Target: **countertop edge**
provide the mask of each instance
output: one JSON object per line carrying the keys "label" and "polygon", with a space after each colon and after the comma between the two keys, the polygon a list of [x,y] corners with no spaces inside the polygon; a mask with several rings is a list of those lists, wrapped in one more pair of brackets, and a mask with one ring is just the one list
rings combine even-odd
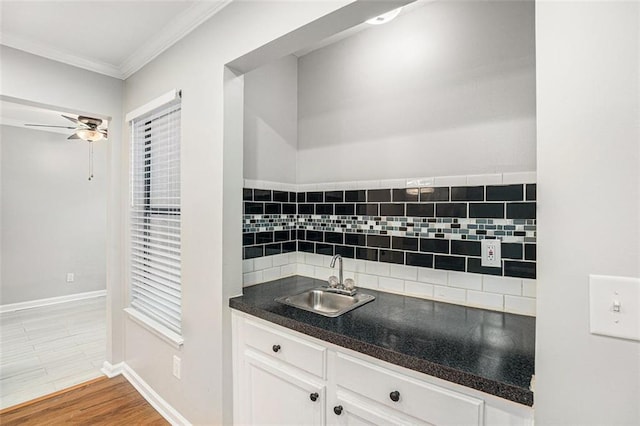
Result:
{"label": "countertop edge", "polygon": [[273,313],[260,308],[243,303],[235,298],[230,298],[229,307],[284,327],[327,342],[342,347],[364,354],[389,363],[467,387],[505,399],[513,402],[531,407],[533,406],[533,391],[478,376],[471,373],[458,370],[435,363],[420,359],[361,341],[279,315]]}

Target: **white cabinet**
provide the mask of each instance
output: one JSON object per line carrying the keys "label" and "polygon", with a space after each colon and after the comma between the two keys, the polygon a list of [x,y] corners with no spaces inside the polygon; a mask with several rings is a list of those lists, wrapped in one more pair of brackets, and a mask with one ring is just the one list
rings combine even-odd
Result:
{"label": "white cabinet", "polygon": [[315,339],[233,310],[234,404],[234,423],[243,425],[278,424],[351,426],[358,425],[402,425],[533,426],[533,409],[522,405],[409,370]]}
{"label": "white cabinet", "polygon": [[430,424],[443,425],[482,425],[484,401],[442,388],[384,368],[366,361],[338,352],[336,359],[336,382],[337,386],[375,402],[377,407],[383,407],[409,415]]}
{"label": "white cabinet", "polygon": [[245,355],[245,372],[247,381],[242,404],[243,417],[241,424],[262,425],[322,425],[325,411],[325,386],[308,380],[302,375],[295,375],[267,359],[248,351]]}
{"label": "white cabinet", "polygon": [[335,399],[335,404],[330,407],[328,418],[328,424],[340,426],[381,425],[395,426],[406,425],[425,425],[428,424],[419,419],[408,416],[396,410],[390,409],[380,404],[362,398],[355,394],[342,390],[338,390]]}

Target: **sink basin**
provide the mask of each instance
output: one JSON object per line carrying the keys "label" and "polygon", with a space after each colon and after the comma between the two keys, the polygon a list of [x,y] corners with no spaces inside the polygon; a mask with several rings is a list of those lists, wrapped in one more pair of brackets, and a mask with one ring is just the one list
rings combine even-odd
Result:
{"label": "sink basin", "polygon": [[306,291],[295,295],[276,298],[275,301],[291,306],[329,317],[336,317],[374,300],[375,296],[361,293],[357,293],[351,296],[343,294],[333,293],[319,288]]}

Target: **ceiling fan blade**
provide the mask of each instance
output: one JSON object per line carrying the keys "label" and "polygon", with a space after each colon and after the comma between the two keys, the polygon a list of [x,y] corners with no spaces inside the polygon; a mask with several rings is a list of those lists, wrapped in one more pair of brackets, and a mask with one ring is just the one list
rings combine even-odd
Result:
{"label": "ceiling fan blade", "polygon": [[68,140],[75,139],[80,139],[80,137],[75,133],[74,133],[67,138]]}
{"label": "ceiling fan blade", "polygon": [[60,115],[75,124],[80,124],[80,122],[75,118],[67,116],[63,114]]}
{"label": "ceiling fan blade", "polygon": [[30,124],[25,124],[25,126],[34,127],[42,127],[59,128],[72,129],[76,129],[76,127],[63,126],[55,125],[48,125]]}

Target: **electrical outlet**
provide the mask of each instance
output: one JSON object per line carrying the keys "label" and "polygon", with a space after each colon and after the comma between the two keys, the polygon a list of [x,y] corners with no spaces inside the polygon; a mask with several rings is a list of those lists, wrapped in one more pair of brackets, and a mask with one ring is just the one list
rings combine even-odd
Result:
{"label": "electrical outlet", "polygon": [[73,275],[75,274],[70,272],[66,274],[66,282],[68,283],[70,283],[74,282],[75,276]]}
{"label": "electrical outlet", "polygon": [[482,239],[481,242],[481,265],[487,267],[501,267],[501,240],[497,239]]}
{"label": "electrical outlet", "polygon": [[175,355],[173,357],[173,374],[176,378],[180,379],[181,377],[181,360],[182,359]]}

